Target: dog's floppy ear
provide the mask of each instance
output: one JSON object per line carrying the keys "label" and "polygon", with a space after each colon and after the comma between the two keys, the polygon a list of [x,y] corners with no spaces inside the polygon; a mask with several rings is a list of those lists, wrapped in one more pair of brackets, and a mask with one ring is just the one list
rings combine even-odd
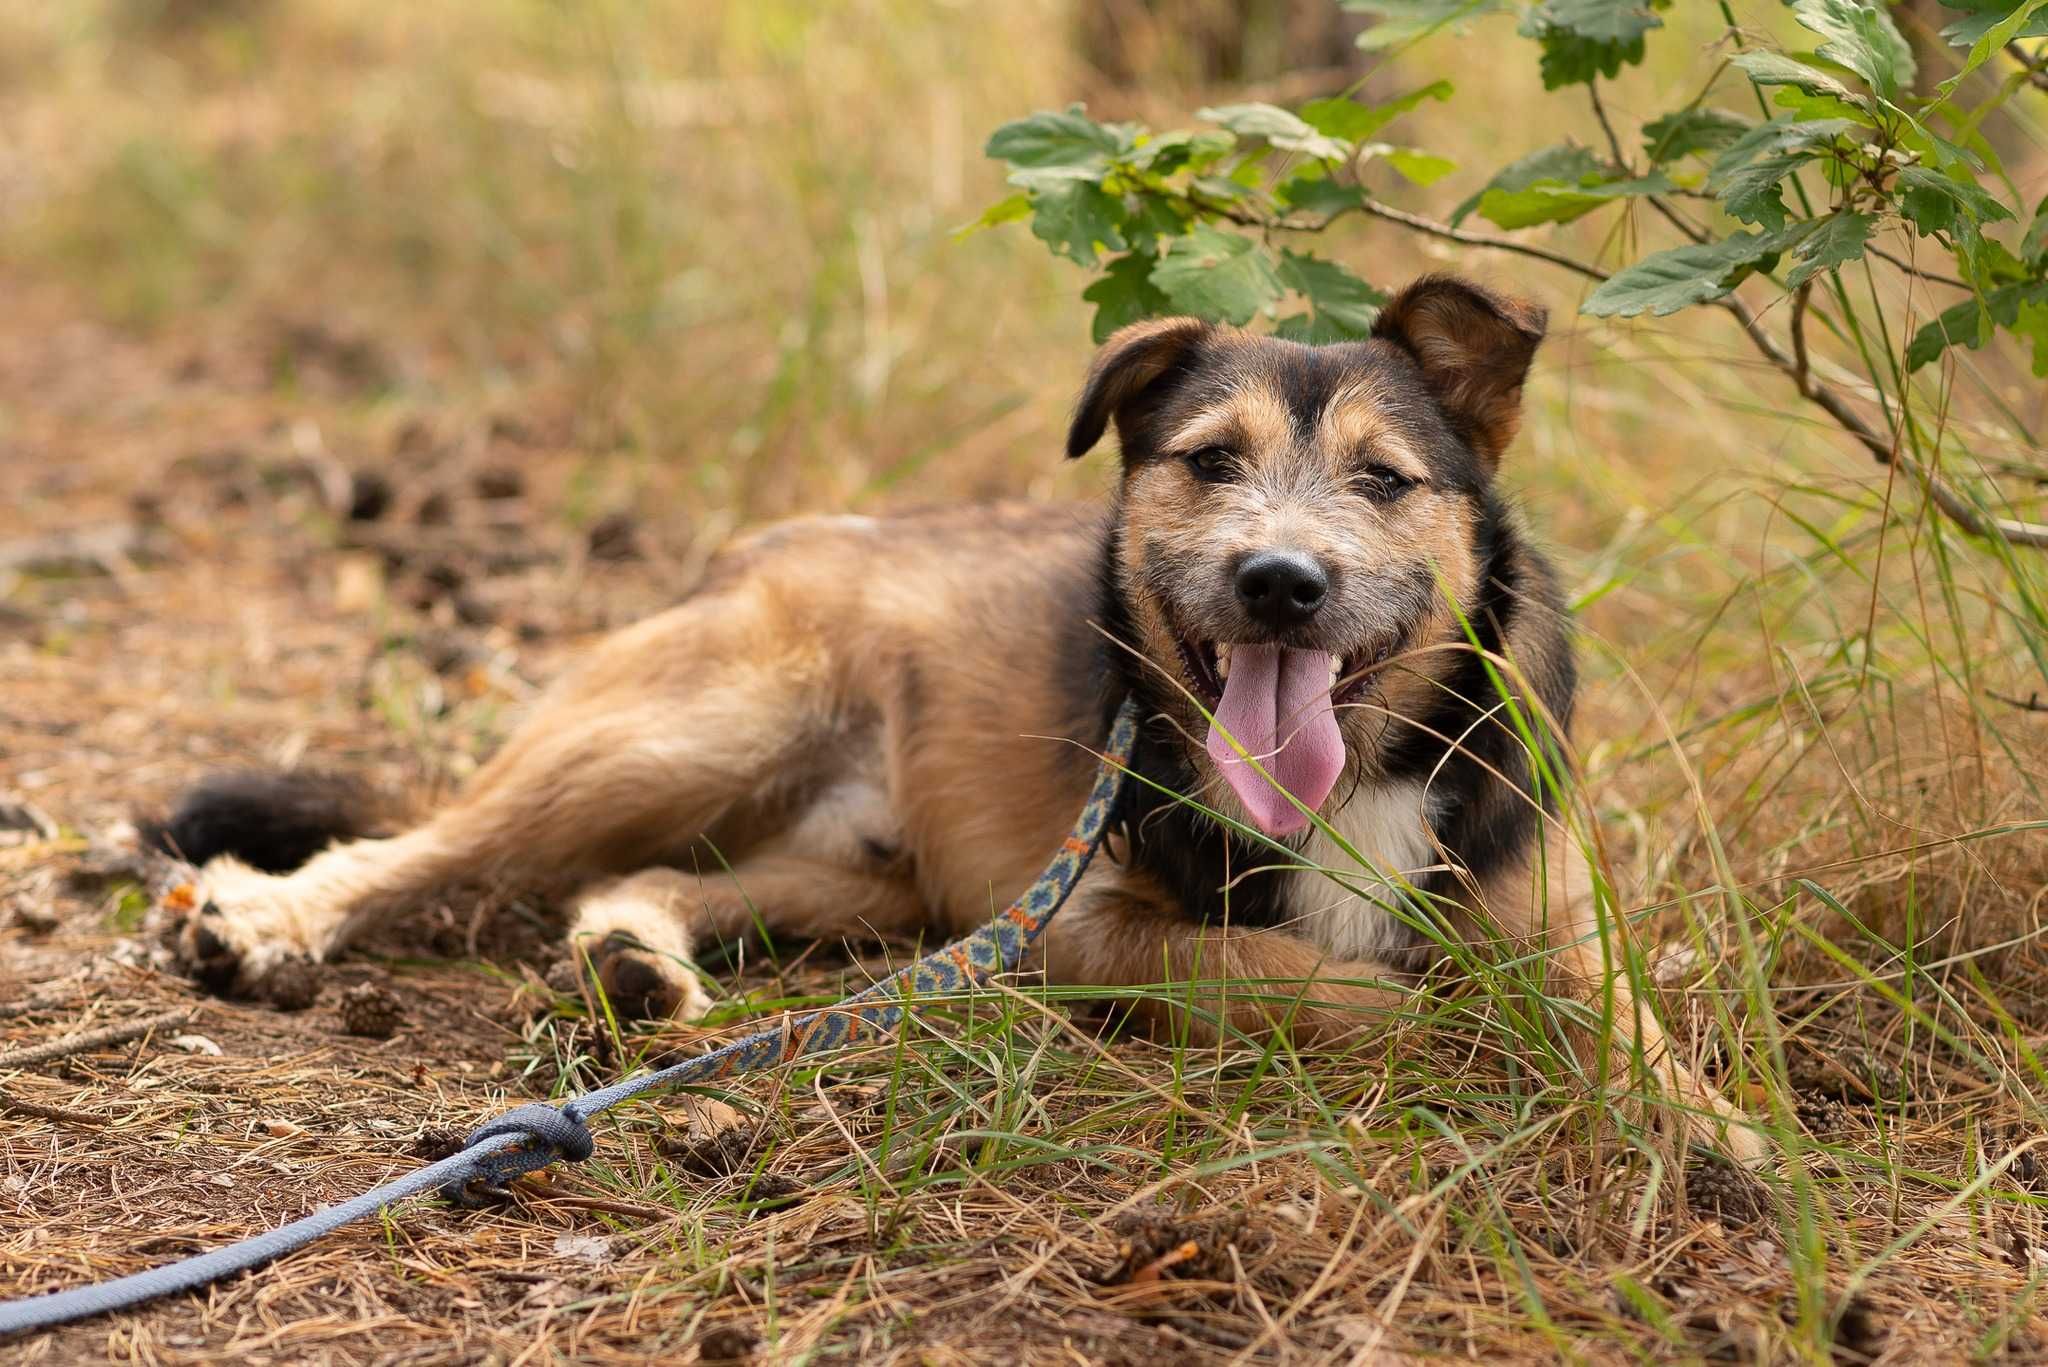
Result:
{"label": "dog's floppy ear", "polygon": [[1491,469],[1496,464],[1518,427],[1524,379],[1545,330],[1547,315],[1542,307],[1514,300],[1451,276],[1427,276],[1409,285],[1384,307],[1375,324],[1372,335],[1400,346],[1417,362],[1451,425]]}
{"label": "dog's floppy ear", "polygon": [[1123,436],[1122,419],[1134,401],[1187,354],[1191,347],[1211,328],[1209,324],[1188,316],[1132,323],[1114,333],[1096,355],[1080,397],[1068,437],[1067,454],[1071,459],[1084,455],[1100,440],[1112,418],[1118,419]]}

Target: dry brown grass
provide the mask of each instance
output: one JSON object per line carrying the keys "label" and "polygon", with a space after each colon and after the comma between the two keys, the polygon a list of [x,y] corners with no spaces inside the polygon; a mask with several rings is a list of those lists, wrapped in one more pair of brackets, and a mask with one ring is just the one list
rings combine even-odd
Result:
{"label": "dry brown grass", "polygon": [[[0,15],[0,300],[0,540],[118,528],[107,562],[0,574],[0,786],[57,819],[0,850],[0,1050],[190,1002],[212,1051],[158,1037],[0,1078],[0,1168],[0,1295],[73,1285],[262,1229],[409,1165],[417,1143],[706,1034],[681,1027],[617,1040],[516,965],[548,958],[542,919],[435,907],[420,937],[349,959],[302,1014],[203,1001],[154,965],[121,824],[209,766],[313,757],[424,796],[461,781],[537,687],[599,633],[670,601],[739,522],[786,511],[1002,492],[1085,496],[1104,473],[1054,459],[1086,333],[1076,277],[1022,238],[946,236],[995,192],[976,145],[998,119],[1087,90],[1060,7],[799,6],[357,7],[281,0],[221,22],[121,3]],[[1713,1176],[1531,1063],[1483,993],[1432,997],[1428,1024],[1377,1051],[1317,1059],[1120,1040],[1057,1001],[1007,996],[889,1048],[603,1126],[598,1157],[485,1214],[419,1204],[208,1294],[5,1346],[24,1361],[602,1360],[747,1351],[771,1361],[1375,1361],[1422,1353],[1532,1359],[1920,1360],[2047,1355],[2039,1052],[2048,997],[2037,934],[2048,836],[1959,837],[2041,817],[2042,718],[1987,699],[2038,688],[1997,567],[1911,521],[1880,523],[1881,477],[1796,410],[1713,319],[1631,330],[1577,326],[1559,281],[1464,261],[1552,303],[1557,319],[1514,466],[1585,603],[1590,682],[1579,735],[1601,833],[1681,1025],[1791,1148],[1759,1188]],[[738,1018],[863,978],[832,949],[722,970]],[[1429,138],[1483,171],[1526,149],[1528,116],[1479,125],[1447,112]],[[340,1033],[339,992],[374,979],[400,996],[407,1022],[384,1043]],[[1197,90],[1095,91],[1097,109],[1183,118]],[[351,472],[385,475],[396,502],[373,524],[340,515]],[[1430,262],[1409,240],[1355,243],[1378,279]],[[1538,108],[1519,68],[1488,78],[1500,108]],[[477,480],[509,469],[523,492],[487,499]]]}

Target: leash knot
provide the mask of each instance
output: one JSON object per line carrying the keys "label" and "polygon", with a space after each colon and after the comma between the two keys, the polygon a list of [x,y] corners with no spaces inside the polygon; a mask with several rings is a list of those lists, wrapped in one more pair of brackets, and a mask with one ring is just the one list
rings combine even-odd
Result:
{"label": "leash knot", "polygon": [[582,1161],[594,1152],[594,1137],[573,1104],[559,1108],[540,1103],[529,1103],[502,1114],[472,1131],[464,1144],[469,1151],[501,1137],[518,1136],[523,1143],[478,1156],[440,1188],[449,1200],[469,1207],[485,1204],[489,1198],[506,1196],[506,1184],[513,1178],[542,1169],[557,1160]]}

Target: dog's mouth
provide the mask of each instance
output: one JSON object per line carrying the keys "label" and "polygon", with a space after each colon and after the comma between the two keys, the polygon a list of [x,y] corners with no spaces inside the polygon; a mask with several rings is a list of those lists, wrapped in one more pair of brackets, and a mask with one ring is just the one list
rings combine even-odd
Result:
{"label": "dog's mouth", "polygon": [[[1341,707],[1362,697],[1380,671],[1405,643],[1405,632],[1397,632],[1374,645],[1359,648],[1342,657],[1329,653],[1329,694],[1332,707]],[[1184,637],[1177,641],[1185,678],[1204,707],[1213,713],[1222,699],[1237,646],[1226,642],[1205,641]]]}
{"label": "dog's mouth", "polygon": [[1271,838],[1295,834],[1310,825],[1309,813],[1321,808],[1342,771],[1347,754],[1334,709],[1361,696],[1402,643],[1399,633],[1347,654],[1266,644],[1215,642],[1183,637],[1177,644],[1192,688],[1214,718],[1205,749],[1244,807],[1253,824]]}

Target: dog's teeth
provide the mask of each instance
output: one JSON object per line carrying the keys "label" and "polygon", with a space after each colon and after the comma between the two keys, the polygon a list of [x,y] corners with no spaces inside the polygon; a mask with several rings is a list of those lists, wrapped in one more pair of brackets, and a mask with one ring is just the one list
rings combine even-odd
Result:
{"label": "dog's teeth", "polygon": [[1338,658],[1333,656],[1330,663],[1329,672],[1329,685],[1332,689],[1337,685],[1342,673],[1342,663]]}
{"label": "dog's teeth", "polygon": [[1215,644],[1216,668],[1219,681],[1227,681],[1230,672],[1231,660],[1231,646],[1225,642]]}

